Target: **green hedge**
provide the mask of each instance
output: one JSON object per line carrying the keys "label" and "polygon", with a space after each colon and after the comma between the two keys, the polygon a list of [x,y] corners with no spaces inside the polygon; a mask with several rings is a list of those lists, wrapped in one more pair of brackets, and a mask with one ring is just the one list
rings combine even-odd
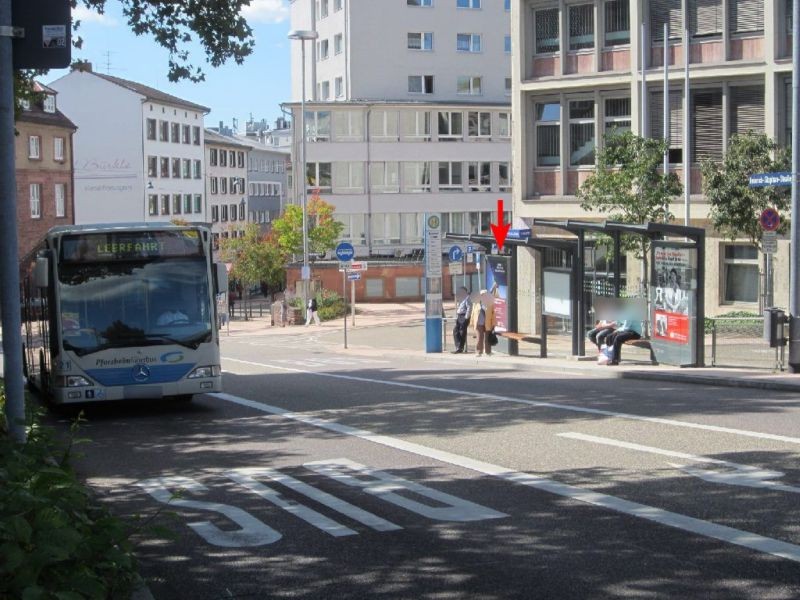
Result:
{"label": "green hedge", "polygon": [[[30,417],[27,443],[18,445],[9,438],[4,419],[0,421],[0,486],[0,598],[74,600],[87,599],[128,598],[139,580],[130,542],[131,529],[94,501],[87,490],[79,482],[69,463],[72,447],[76,442],[77,424],[73,427],[65,445],[56,443],[52,431],[40,425],[37,417]],[[5,401],[0,390],[0,410]]]}
{"label": "green hedge", "polygon": [[[318,315],[322,321],[326,321],[343,317],[345,311],[344,302],[341,296],[335,292],[330,290],[323,290],[315,294],[318,305]],[[296,308],[302,309],[302,319],[305,320],[305,309],[301,297],[295,297],[290,300],[289,304]]]}
{"label": "green hedge", "polygon": [[[752,318],[762,318],[762,314],[746,311],[733,311],[717,316],[716,318],[732,319],[741,318],[741,320],[719,321],[717,324],[717,330],[727,330],[746,329],[761,330],[762,324],[758,322],[754,322]],[[713,322],[716,317],[706,317],[704,320],[704,330],[706,334],[712,333]]]}

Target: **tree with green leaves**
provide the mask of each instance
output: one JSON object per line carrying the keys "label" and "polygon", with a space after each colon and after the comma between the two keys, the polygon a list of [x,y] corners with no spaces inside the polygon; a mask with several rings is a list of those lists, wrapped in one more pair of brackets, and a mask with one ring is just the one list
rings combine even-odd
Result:
{"label": "tree with green leaves", "polygon": [[[789,187],[769,187],[749,188],[749,175],[761,173],[791,171],[790,151],[779,146],[764,133],[749,132],[732,136],[722,162],[718,163],[707,160],[701,164],[703,179],[703,191],[711,206],[710,217],[714,227],[725,238],[732,240],[745,237],[754,245],[759,246],[762,230],[759,221],[760,213],[767,208],[773,208],[787,216],[791,200]],[[788,219],[783,217],[778,232],[785,233],[788,229]]]}
{"label": "tree with green leaves", "polygon": [[[583,210],[607,214],[610,220],[631,224],[641,224],[648,221],[665,222],[672,220],[673,216],[669,209],[671,201],[682,193],[683,188],[675,173],[662,173],[663,158],[668,146],[666,141],[637,136],[629,132],[606,135],[604,147],[597,152],[596,169],[578,190],[577,197]],[[643,282],[647,281],[647,267],[650,244],[649,238],[637,235],[627,235],[622,238],[624,251],[633,251],[637,258],[643,261]]]}
{"label": "tree with green leaves", "polygon": [[[344,225],[333,217],[335,207],[317,196],[312,196],[307,203],[308,244],[310,253],[321,254],[333,249],[343,230]],[[273,222],[272,229],[276,234],[278,243],[287,257],[301,255],[303,250],[302,206],[292,204],[287,206],[282,216]]]}
{"label": "tree with green leaves", "polygon": [[269,234],[263,235],[258,224],[250,223],[245,226],[244,236],[238,237],[221,238],[219,251],[221,259],[232,264],[230,273],[231,277],[240,281],[246,289],[253,285],[263,282],[272,287],[277,287],[282,285],[284,281],[284,256],[274,235]]}

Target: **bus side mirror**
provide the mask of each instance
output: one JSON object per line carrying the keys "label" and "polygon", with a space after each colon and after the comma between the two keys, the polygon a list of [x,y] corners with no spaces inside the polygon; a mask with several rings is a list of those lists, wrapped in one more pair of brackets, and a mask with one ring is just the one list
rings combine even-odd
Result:
{"label": "bus side mirror", "polygon": [[33,275],[34,285],[38,288],[47,288],[49,285],[49,260],[45,257],[37,257],[34,268]]}
{"label": "bus side mirror", "polygon": [[227,292],[228,288],[228,273],[225,264],[221,263],[215,263],[216,270],[217,286],[217,293],[222,292]]}

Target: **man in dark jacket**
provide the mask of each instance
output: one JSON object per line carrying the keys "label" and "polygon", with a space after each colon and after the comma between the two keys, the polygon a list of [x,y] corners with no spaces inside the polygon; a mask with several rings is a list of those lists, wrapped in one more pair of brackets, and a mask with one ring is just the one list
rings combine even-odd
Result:
{"label": "man in dark jacket", "polygon": [[320,326],[320,321],[317,310],[318,310],[318,306],[316,298],[312,296],[308,301],[307,306],[307,316],[305,325],[308,326],[311,324],[312,317],[316,325]]}

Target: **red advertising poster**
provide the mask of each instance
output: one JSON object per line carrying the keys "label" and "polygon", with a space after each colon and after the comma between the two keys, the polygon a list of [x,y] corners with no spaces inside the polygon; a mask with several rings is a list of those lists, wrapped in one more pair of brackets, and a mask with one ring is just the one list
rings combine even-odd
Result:
{"label": "red advertising poster", "polygon": [[656,280],[655,292],[653,300],[654,316],[653,330],[652,334],[654,338],[677,344],[687,345],[690,341],[690,328],[689,309],[690,295],[694,293],[690,288],[691,274],[690,251],[684,248],[664,247],[656,247],[655,252]]}

